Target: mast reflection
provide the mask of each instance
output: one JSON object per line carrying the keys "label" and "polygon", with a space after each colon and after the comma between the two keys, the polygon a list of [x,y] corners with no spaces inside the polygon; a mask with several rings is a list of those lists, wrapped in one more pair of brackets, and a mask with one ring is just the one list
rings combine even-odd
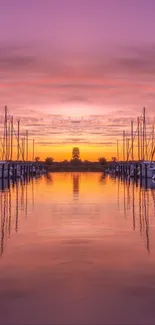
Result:
{"label": "mast reflection", "polygon": [[26,217],[27,216],[28,208],[28,187],[29,185],[29,189],[32,188],[29,192],[32,196],[32,208],[33,210],[35,200],[34,197],[34,178],[29,178],[25,179],[17,179],[17,181],[10,184],[8,181],[2,183],[0,180],[0,256],[4,255],[3,254],[5,245],[7,241],[11,236],[11,232],[16,231],[14,232],[18,232],[19,220],[19,211],[23,211]]}
{"label": "mast reflection", "polygon": [[[155,191],[154,186],[151,181],[150,183],[147,183],[147,189],[145,183],[141,182],[141,184],[134,181],[134,179],[127,179],[129,180],[121,179],[117,178],[118,185],[117,198],[117,202],[119,202],[119,205],[116,206],[120,208],[120,203],[121,191],[122,189],[123,193],[122,201],[123,199],[123,205],[124,217],[127,218],[128,214],[132,215],[132,219],[133,231],[136,231],[138,228],[141,236],[143,237],[148,253],[150,252],[150,237],[149,222],[150,216],[154,215],[155,217]],[[120,180],[122,183],[122,187],[120,187]]]}

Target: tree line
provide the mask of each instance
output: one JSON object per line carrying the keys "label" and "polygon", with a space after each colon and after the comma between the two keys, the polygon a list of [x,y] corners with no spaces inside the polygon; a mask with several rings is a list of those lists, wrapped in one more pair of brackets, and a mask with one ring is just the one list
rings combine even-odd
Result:
{"label": "tree line", "polygon": [[[81,164],[89,164],[94,163],[94,162],[88,160],[83,160],[83,161],[75,155],[75,157],[74,157],[70,160],[65,160],[58,162],[65,165],[74,164],[72,165]],[[99,163],[99,164],[103,166],[106,165],[107,161],[105,157],[99,157],[97,161],[95,161],[95,163]],[[51,165],[55,162],[53,157],[47,157],[44,161],[45,164],[47,165]],[[41,161],[40,160],[40,157],[36,157],[35,160],[37,162]]]}
{"label": "tree line", "polygon": [[[79,165],[81,164],[88,165],[92,164],[97,163],[103,166],[105,166],[107,163],[107,161],[105,157],[99,157],[97,162],[94,162],[86,160],[82,161],[80,158],[80,151],[79,147],[73,147],[72,152],[72,159],[70,161],[66,160],[59,162],[55,162],[65,166],[70,165]],[[45,164],[48,165],[52,165],[54,162],[54,158],[52,157],[47,157],[45,160]],[[40,157],[36,157],[35,160],[37,162],[41,161],[40,160]],[[115,162],[116,160],[116,158],[114,157],[112,157],[112,161]]]}

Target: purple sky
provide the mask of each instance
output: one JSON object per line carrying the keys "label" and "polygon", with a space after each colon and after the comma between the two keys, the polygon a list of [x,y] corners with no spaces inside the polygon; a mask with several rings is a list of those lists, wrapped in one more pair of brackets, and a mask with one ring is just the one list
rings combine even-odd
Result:
{"label": "purple sky", "polygon": [[[155,103],[155,0],[60,0],[28,0],[24,1],[18,0],[1,0],[0,5],[0,108],[7,104],[11,112],[28,121],[32,134],[37,132],[37,125],[44,123],[44,141],[46,131],[54,114],[61,114],[60,121],[64,116],[83,115],[104,115],[104,128],[107,127],[107,134],[102,141],[110,141],[112,133],[109,129],[109,118],[114,132],[118,125],[117,117],[130,119],[131,115],[137,115],[145,104],[148,109],[148,113],[153,114]],[[66,124],[66,143],[75,143],[71,128]],[[77,140],[81,143],[87,142],[86,132],[81,133]],[[56,141],[60,143],[62,138],[60,134]],[[89,121],[85,127],[85,132],[89,125]],[[101,142],[101,135],[96,142]],[[46,141],[50,141],[49,135]],[[114,117],[114,121],[110,120]]]}

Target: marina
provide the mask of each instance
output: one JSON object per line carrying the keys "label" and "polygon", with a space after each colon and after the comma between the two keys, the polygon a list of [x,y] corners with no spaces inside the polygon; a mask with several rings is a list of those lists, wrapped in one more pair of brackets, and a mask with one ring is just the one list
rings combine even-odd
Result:
{"label": "marina", "polygon": [[[4,121],[2,129],[2,133],[0,139],[0,179],[4,180],[5,179],[14,179],[34,175],[40,175],[46,172],[45,164],[38,162],[40,161],[35,161],[35,141],[29,137],[28,129],[26,130],[24,136],[22,131],[20,128],[20,120],[16,120],[16,127],[15,129],[14,117],[11,115],[9,115],[7,106],[5,106],[4,113]],[[31,158],[29,157],[31,152]]]}
{"label": "marina", "polygon": [[0,325],[154,325],[155,320],[155,112],[155,1],[113,0],[45,0],[22,1],[2,0],[0,4],[0,208]]}
{"label": "marina", "polygon": [[113,173],[116,175],[123,175],[124,177],[139,178],[140,180],[145,179],[146,185],[149,179],[155,180],[155,162],[154,158],[155,154],[155,129],[154,118],[151,124],[147,125],[146,120],[146,110],[144,106],[143,111],[141,116],[137,118],[135,130],[134,129],[134,122],[135,121],[131,120],[131,126],[129,131],[123,130],[123,136],[122,141],[117,140],[116,149],[117,152],[115,161],[109,163],[108,167],[106,170],[107,173]]}

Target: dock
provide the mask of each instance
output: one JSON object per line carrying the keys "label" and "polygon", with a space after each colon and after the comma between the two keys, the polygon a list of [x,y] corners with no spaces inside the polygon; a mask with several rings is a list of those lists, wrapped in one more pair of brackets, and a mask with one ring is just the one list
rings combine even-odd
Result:
{"label": "dock", "polygon": [[25,123],[22,128],[21,122],[17,117],[10,115],[9,110],[7,106],[5,106],[4,111],[4,115],[2,128],[2,132],[0,138],[0,179],[2,183],[6,179],[10,180],[11,179],[15,180],[18,178],[30,176],[35,175],[40,175],[46,172],[45,164],[39,161],[39,157],[35,157],[35,139],[31,138],[31,134],[25,125]]}
{"label": "dock", "polygon": [[137,117],[136,121],[131,120],[131,124],[122,130],[122,138],[116,141],[116,156],[108,165],[106,172],[114,174],[122,177],[140,179],[141,182],[145,180],[146,185],[149,178],[150,179],[155,182],[155,162],[154,158],[155,154],[155,119],[148,123],[148,119],[145,106],[141,115]]}

